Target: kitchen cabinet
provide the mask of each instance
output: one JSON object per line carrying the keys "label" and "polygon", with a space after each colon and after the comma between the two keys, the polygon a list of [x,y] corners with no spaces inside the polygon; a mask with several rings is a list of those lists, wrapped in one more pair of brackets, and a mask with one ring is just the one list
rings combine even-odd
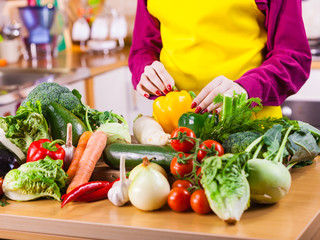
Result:
{"label": "kitchen cabinet", "polygon": [[93,87],[95,108],[100,111],[111,111],[117,114],[121,115],[127,120],[131,134],[132,132],[132,127],[134,119],[140,114],[147,115],[152,115],[152,106],[153,102],[143,97],[136,92],[133,88],[131,81],[131,74],[129,69],[127,66],[123,66],[96,76],[93,79]]}

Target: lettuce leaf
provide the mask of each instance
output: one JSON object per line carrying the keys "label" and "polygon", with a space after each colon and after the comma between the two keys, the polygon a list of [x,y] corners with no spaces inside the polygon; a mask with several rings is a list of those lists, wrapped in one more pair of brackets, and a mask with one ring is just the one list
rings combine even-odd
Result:
{"label": "lettuce leaf", "polygon": [[247,179],[248,172],[247,163],[249,157],[249,153],[242,153],[238,154],[226,154],[220,157],[218,156],[213,156],[206,159],[202,166],[202,174],[201,183],[205,191],[210,207],[218,217],[229,223],[234,223],[239,221],[244,211],[248,208],[250,196],[250,188]]}
{"label": "lettuce leaf", "polygon": [[26,154],[31,143],[34,141],[45,138],[50,139],[47,123],[41,111],[41,106],[40,102],[36,102],[36,107],[35,107],[29,103],[24,107],[20,107],[15,116],[0,117],[0,128],[2,128],[5,133],[5,137],[18,147],[22,152]]}
{"label": "lettuce leaf", "polygon": [[35,199],[43,197],[48,197],[56,199],[58,201],[60,201],[61,195],[61,191],[66,185],[67,179],[67,175],[62,168],[63,160],[53,160],[47,156],[46,158],[38,161],[33,162],[29,162],[21,165],[18,169],[14,169],[8,172],[5,177],[3,183],[3,190],[5,195],[9,198],[13,200],[22,201],[26,201]]}

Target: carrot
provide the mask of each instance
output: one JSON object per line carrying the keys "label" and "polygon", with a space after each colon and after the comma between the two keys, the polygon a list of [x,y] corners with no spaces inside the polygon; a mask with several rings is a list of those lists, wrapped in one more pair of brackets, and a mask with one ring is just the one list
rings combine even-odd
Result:
{"label": "carrot", "polygon": [[78,186],[88,182],[89,181],[96,164],[105,148],[107,141],[107,135],[102,131],[95,131],[89,139],[87,145],[79,162],[77,171],[69,186],[68,185],[67,193],[68,193]]}
{"label": "carrot", "polygon": [[83,133],[80,138],[72,160],[70,165],[67,171],[69,181],[71,181],[76,173],[76,170],[77,172],[79,162],[87,145],[87,143],[89,139],[93,133],[91,131],[87,131]]}

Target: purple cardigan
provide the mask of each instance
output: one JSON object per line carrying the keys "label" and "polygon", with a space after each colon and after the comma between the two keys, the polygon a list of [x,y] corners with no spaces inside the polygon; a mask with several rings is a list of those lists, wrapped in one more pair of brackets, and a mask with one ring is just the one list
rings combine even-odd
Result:
{"label": "purple cardigan", "polygon": [[[243,86],[247,91],[250,97],[258,97],[262,99],[263,105],[277,106],[282,104],[287,97],[297,92],[307,80],[310,74],[311,58],[311,54],[310,49],[306,35],[301,12],[301,0],[256,0],[257,7],[266,15],[265,26],[267,30],[267,43],[265,60],[260,67],[248,71],[241,77],[235,81]],[[135,89],[140,80],[140,77],[144,70],[145,66],[149,65],[154,61],[159,59],[162,43],[159,29],[160,25],[159,21],[148,13],[146,5],[147,0],[138,0],[138,2],[132,44],[129,57],[129,67],[132,73],[132,82]]]}

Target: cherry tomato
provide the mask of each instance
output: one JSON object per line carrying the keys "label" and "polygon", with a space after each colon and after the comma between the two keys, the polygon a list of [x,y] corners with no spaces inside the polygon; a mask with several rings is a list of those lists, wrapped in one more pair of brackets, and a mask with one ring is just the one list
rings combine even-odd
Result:
{"label": "cherry tomato", "polygon": [[172,189],[176,187],[182,187],[186,189],[187,189],[193,186],[193,185],[190,181],[186,180],[179,179],[175,181],[172,185]]}
{"label": "cherry tomato", "polygon": [[[201,144],[200,144],[199,148],[201,149],[205,149],[205,150],[199,150],[197,156],[197,158],[199,162],[202,162],[203,159],[208,153],[206,150],[205,152],[206,148],[206,147],[213,150],[213,144],[214,146],[214,150],[217,151],[217,155],[220,156],[224,154],[224,150],[221,144],[218,142],[214,140],[206,140]],[[209,153],[209,156],[215,155],[215,153]]]}
{"label": "cherry tomato", "polygon": [[[192,149],[195,145],[195,140],[193,139],[187,139],[181,142],[180,140],[176,139],[175,140],[171,140],[171,142],[170,142],[173,149],[180,152],[186,152],[184,153],[191,151]],[[186,127],[177,127],[171,134],[171,138],[175,138],[178,137],[179,133],[179,132],[183,133],[188,137],[196,138],[196,136],[194,132],[190,129]]]}
{"label": "cherry tomato", "polygon": [[174,211],[178,212],[182,212],[187,211],[190,207],[190,203],[191,195],[185,188],[181,187],[174,187],[170,192],[168,196],[168,204],[170,208]]}
{"label": "cherry tomato", "polygon": [[0,196],[4,195],[3,194],[3,190],[2,187],[3,183],[3,179],[4,178],[0,177]]}
{"label": "cherry tomato", "polygon": [[[170,170],[173,175],[182,177],[186,175],[187,174],[191,173],[193,169],[193,160],[191,159],[187,160],[185,164],[183,163],[179,163],[177,157],[174,157],[171,162],[170,166]],[[183,157],[183,154],[181,153],[180,152],[179,157]],[[190,155],[191,154],[184,154],[185,156],[186,157]]]}
{"label": "cherry tomato", "polygon": [[199,214],[206,214],[210,212],[211,210],[211,209],[204,191],[203,189],[200,189],[192,193],[190,200],[190,204],[193,211]]}

